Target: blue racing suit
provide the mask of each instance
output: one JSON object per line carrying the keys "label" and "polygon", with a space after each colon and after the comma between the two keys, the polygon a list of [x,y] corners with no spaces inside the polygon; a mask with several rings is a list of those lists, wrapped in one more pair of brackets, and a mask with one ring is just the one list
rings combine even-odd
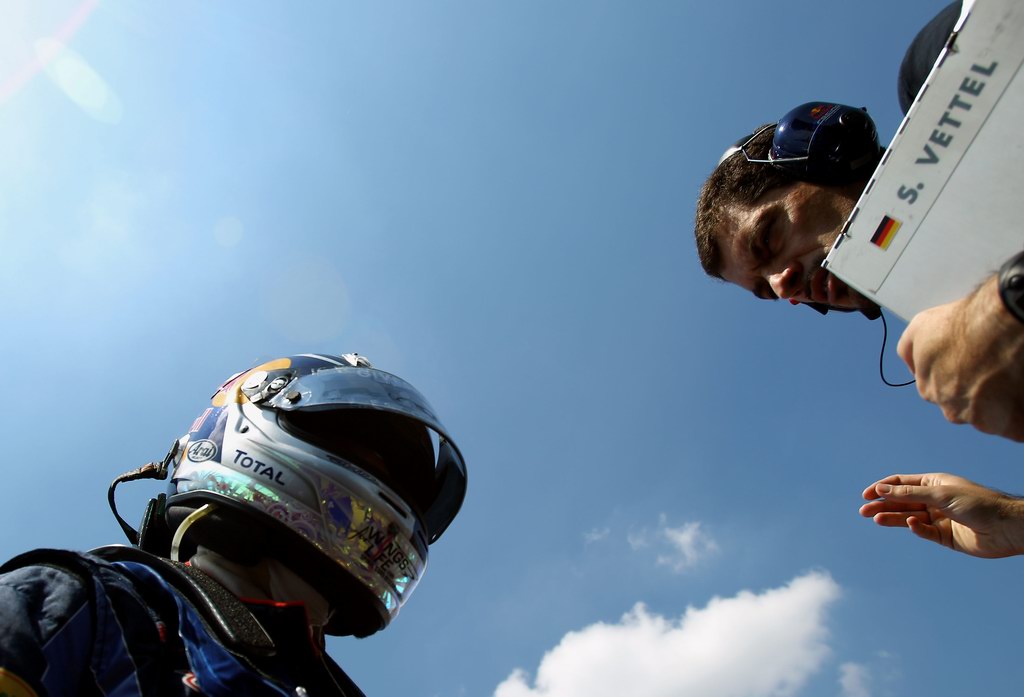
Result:
{"label": "blue racing suit", "polygon": [[0,567],[0,696],[15,697],[198,695],[316,697],[320,695],[363,697],[363,693],[323,650],[323,636],[312,637],[302,604],[242,602],[204,573],[131,547],[104,547],[89,553],[41,549],[19,556]]}

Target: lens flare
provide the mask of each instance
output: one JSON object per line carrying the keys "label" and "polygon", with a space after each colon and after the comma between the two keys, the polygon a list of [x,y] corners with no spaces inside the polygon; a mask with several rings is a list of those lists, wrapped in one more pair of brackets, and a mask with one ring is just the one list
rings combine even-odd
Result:
{"label": "lens flare", "polygon": [[98,73],[88,64],[86,60],[63,43],[55,39],[41,39],[35,42],[36,53],[47,75],[62,92],[88,115],[100,122],[114,124],[120,122],[123,112],[120,101],[112,90]]}

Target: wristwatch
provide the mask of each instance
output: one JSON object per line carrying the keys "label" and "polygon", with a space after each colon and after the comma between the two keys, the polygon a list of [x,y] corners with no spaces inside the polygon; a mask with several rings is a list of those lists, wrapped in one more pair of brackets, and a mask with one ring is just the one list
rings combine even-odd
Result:
{"label": "wristwatch", "polygon": [[999,294],[1008,312],[1024,324],[1024,250],[1005,262],[999,271]]}

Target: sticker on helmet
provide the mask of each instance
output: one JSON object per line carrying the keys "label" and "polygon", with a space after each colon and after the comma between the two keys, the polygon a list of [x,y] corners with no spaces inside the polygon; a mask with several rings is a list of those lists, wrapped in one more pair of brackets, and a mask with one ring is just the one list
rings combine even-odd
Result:
{"label": "sticker on helmet", "polygon": [[207,439],[203,439],[190,444],[187,451],[187,459],[192,462],[204,462],[212,459],[217,455],[218,449],[216,444],[212,441]]}
{"label": "sticker on helmet", "polygon": [[207,418],[213,410],[213,408],[206,408],[199,417],[197,417],[190,427],[188,432],[190,433],[198,431],[206,420]]}
{"label": "sticker on helmet", "polygon": [[242,385],[242,390],[252,390],[261,386],[268,376],[267,370],[257,370],[250,373]]}
{"label": "sticker on helmet", "polygon": [[395,586],[417,580],[415,566],[416,556],[403,549],[398,540],[397,529],[393,526],[385,528],[376,520],[367,517],[362,526],[349,532],[347,539],[360,542],[363,549],[362,556],[369,568],[390,579]]}
{"label": "sticker on helmet", "polygon": [[338,496],[330,495],[326,495],[323,497],[325,509],[331,522],[337,529],[346,531],[351,527],[353,514],[352,513],[352,502],[349,496],[342,495]]}
{"label": "sticker on helmet", "polygon": [[287,486],[287,484],[282,478],[282,471],[274,469],[273,465],[269,465],[254,458],[248,455],[246,451],[236,449],[235,454],[234,463],[245,469],[249,469],[255,474],[266,478],[280,485]]}
{"label": "sticker on helmet", "polygon": [[249,400],[242,392],[241,388],[249,376],[256,373],[286,369],[291,365],[291,358],[282,358],[265,363],[249,370],[237,373],[224,382],[213,396],[210,403],[215,407],[221,407],[231,403],[243,403]]}

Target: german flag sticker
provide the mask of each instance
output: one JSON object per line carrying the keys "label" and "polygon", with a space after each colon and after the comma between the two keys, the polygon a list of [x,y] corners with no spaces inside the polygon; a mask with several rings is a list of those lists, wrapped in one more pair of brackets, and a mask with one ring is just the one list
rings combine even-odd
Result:
{"label": "german flag sticker", "polygon": [[884,250],[888,248],[894,238],[902,223],[895,219],[888,216],[883,216],[882,220],[870,240],[874,244]]}

